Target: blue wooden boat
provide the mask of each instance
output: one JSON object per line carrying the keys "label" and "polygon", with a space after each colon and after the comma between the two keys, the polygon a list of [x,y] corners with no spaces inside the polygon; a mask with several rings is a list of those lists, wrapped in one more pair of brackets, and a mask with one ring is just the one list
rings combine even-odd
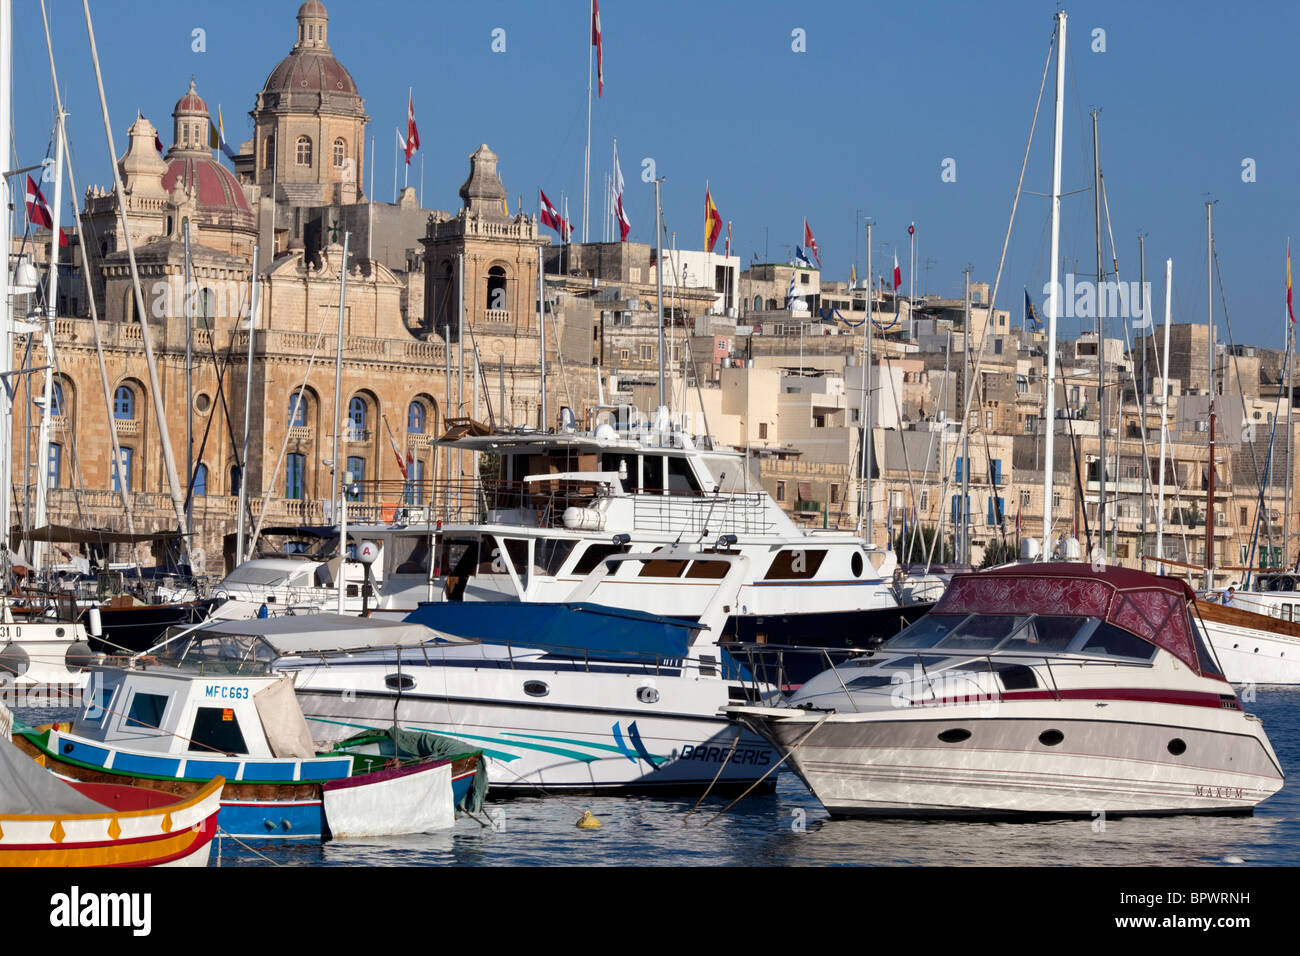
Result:
{"label": "blue wooden boat", "polygon": [[479,751],[428,734],[413,747],[407,738],[379,730],[366,731],[318,754],[294,695],[292,678],[276,675],[209,675],[163,667],[135,670],[95,669],[88,687],[85,704],[76,721],[15,733],[13,742],[46,767],[72,779],[100,783],[119,783],[188,797],[218,776],[225,778],[218,824],[228,834],[242,838],[312,840],[422,832],[451,825],[460,809],[477,810],[486,789],[486,773]]}

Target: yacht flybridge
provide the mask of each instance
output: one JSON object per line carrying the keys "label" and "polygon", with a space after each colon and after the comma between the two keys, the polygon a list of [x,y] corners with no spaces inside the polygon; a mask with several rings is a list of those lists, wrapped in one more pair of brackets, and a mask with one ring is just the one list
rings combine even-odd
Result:
{"label": "yacht flybridge", "polygon": [[1031,565],[956,576],[934,611],[871,653],[814,677],[780,706],[733,705],[725,709],[734,720],[770,741],[833,816],[899,816],[1243,813],[1282,788],[1284,774],[1258,718],[1245,713],[1196,622],[1194,594],[1181,582],[1120,568],[1097,570],[1076,563]]}
{"label": "yacht flybridge", "polygon": [[[605,423],[589,431],[520,432],[445,438],[437,443],[441,454],[471,462],[465,470],[478,476],[440,489],[431,506],[396,508],[392,524],[348,523],[349,551],[366,543],[361,563],[341,562],[336,537],[322,543],[315,558],[276,557],[244,562],[214,592],[256,606],[335,607],[339,580],[346,589],[345,609],[403,618],[421,602],[564,602],[590,572],[611,555],[684,545],[717,547],[747,556],[751,569],[728,625],[728,637],[780,644],[818,642],[831,631],[864,639],[896,633],[904,619],[920,615],[929,605],[902,610],[886,579],[893,569],[892,552],[874,552],[853,534],[809,532],[799,528],[750,474],[743,453],[698,446],[688,434],[671,428],[618,428]],[[609,598],[620,606],[693,618],[702,614],[712,589],[709,565],[667,561],[646,563],[635,581]]]}

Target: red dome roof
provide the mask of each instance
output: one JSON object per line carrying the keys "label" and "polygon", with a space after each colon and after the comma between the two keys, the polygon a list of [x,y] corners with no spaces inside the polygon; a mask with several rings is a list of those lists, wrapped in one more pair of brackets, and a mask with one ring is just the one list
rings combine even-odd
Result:
{"label": "red dome roof", "polygon": [[209,110],[205,102],[196,94],[194,81],[191,80],[189,89],[183,97],[177,101],[173,111],[173,115],[177,113],[199,113],[208,114]]}
{"label": "red dome roof", "polygon": [[255,232],[256,220],[242,189],[232,174],[208,154],[179,152],[168,159],[168,168],[162,179],[163,189],[170,193],[179,180],[185,190],[196,192],[199,215],[217,225]]}
{"label": "red dome roof", "polygon": [[357,94],[357,87],[348,71],[327,50],[299,49],[287,56],[272,72],[264,85],[263,91],[270,93],[292,93],[301,92]]}

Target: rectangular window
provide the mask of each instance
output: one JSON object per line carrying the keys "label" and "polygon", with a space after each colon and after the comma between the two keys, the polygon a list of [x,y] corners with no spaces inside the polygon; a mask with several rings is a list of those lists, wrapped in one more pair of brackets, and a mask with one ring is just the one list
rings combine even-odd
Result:
{"label": "rectangular window", "polygon": [[839,503],[839,498],[840,486],[837,484],[830,484],[830,503],[834,504]]}
{"label": "rectangular window", "polygon": [[57,443],[50,443],[48,448],[47,471],[47,482],[49,488],[58,488],[60,480],[62,446]]}
{"label": "rectangular window", "polygon": [[986,430],[992,431],[994,427],[994,413],[991,411],[986,412]]}
{"label": "rectangular window", "polygon": [[814,577],[826,555],[825,550],[795,548],[780,551],[773,560],[765,575],[763,580],[798,579],[806,579]]}
{"label": "rectangular window", "polygon": [[[131,492],[133,483],[132,473],[133,449],[121,446],[120,471],[126,486],[124,491]],[[113,491],[121,491],[118,478],[119,469],[112,469],[111,486]]]}
{"label": "rectangular window", "polygon": [[963,458],[958,456],[955,460],[955,464],[956,468],[955,477],[956,482],[963,482]]}
{"label": "rectangular window", "polygon": [[1020,493],[1020,505],[1022,509],[1030,507],[1030,492],[1022,490]]}
{"label": "rectangular window", "polygon": [[[1248,511],[1247,507],[1240,507],[1240,522],[1243,526],[1248,523]],[[1244,564],[1244,557],[1243,562]]]}
{"label": "rectangular window", "polygon": [[630,349],[620,349],[619,351],[620,361],[626,362],[630,360]]}
{"label": "rectangular window", "polygon": [[298,453],[289,453],[286,459],[286,472],[285,499],[300,500],[304,498],[305,455]]}
{"label": "rectangular window", "polygon": [[1001,459],[992,459],[990,463],[991,469],[991,481],[996,485],[1000,484],[1002,480],[1001,469]]}
{"label": "rectangular window", "polygon": [[921,490],[919,498],[919,509],[922,514],[928,511],[928,490]]}
{"label": "rectangular window", "polygon": [[160,729],[168,698],[167,695],[151,694],[137,692],[132,699],[125,726],[149,729]]}
{"label": "rectangular window", "polygon": [[361,484],[365,478],[365,458],[353,456],[346,459],[346,471],[351,475],[351,483],[348,488],[347,501],[360,501],[362,497]]}
{"label": "rectangular window", "polygon": [[653,359],[654,351],[654,347],[651,345],[641,345],[639,351],[641,361],[650,361]]}
{"label": "rectangular window", "polygon": [[247,753],[247,747],[238,722],[232,709],[215,707],[198,707],[190,739],[189,750],[210,753],[214,750],[223,753],[242,755]]}
{"label": "rectangular window", "polygon": [[768,422],[759,422],[759,440],[765,440],[768,438]]}
{"label": "rectangular window", "polygon": [[786,481],[777,481],[777,489],[776,500],[783,503],[786,499]]}

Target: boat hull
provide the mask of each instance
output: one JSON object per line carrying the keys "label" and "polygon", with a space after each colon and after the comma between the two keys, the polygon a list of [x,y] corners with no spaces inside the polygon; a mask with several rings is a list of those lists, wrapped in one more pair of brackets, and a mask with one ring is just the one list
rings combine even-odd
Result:
{"label": "boat hull", "polygon": [[929,707],[908,715],[791,713],[778,708],[736,708],[732,715],[771,741],[832,816],[981,816],[992,817],[1212,813],[1245,813],[1281,788],[1283,779],[1257,720],[1238,713],[1179,716],[1180,723],[1153,723],[1140,707],[1112,701],[1101,718],[1094,702],[1052,702],[1052,710],[1001,703],[997,715],[980,714],[978,708],[954,708],[941,715]]}
{"label": "boat hull", "polygon": [[[321,841],[332,837],[323,796],[324,781],[276,782],[242,782],[227,780],[221,793],[218,824],[227,835],[248,839]],[[173,778],[135,775],[89,766],[82,762],[63,759],[30,735],[15,735],[13,743],[43,765],[66,777],[84,782],[125,785],[187,798],[207,786],[212,777]],[[430,762],[448,765],[453,782],[450,794],[429,794],[447,805],[454,820],[454,809],[467,792],[478,765],[476,755],[472,754],[449,761]],[[345,778],[363,786],[380,780],[381,773]],[[389,809],[389,826],[398,828],[404,821]],[[395,832],[421,832],[404,829]]]}
{"label": "boat hull", "polygon": [[73,866],[77,867],[180,866],[206,866],[219,823],[218,802],[223,781],[218,777],[182,800],[159,800],[153,795],[122,786],[89,787],[73,784],[88,796],[106,803],[103,814],[0,815],[0,866]]}
{"label": "boat hull", "polygon": [[[712,697],[695,712],[651,713],[650,705],[638,710],[609,706],[611,696],[634,699],[636,684],[622,674],[585,700],[563,692],[564,679],[572,674],[529,671],[527,677],[550,683],[550,704],[505,700],[511,687],[496,687],[498,699],[492,700],[492,688],[477,687],[478,699],[466,696],[404,694],[396,702],[393,695],[314,686],[300,678],[297,695],[315,739],[328,741],[344,738],[360,727],[396,720],[400,726],[461,740],[484,751],[493,794],[565,791],[582,792],[679,792],[697,795],[714,782],[716,791],[733,790],[753,784],[777,762],[773,751],[763,740],[734,726],[717,713],[726,697]],[[666,701],[670,696],[669,679],[659,679],[657,687]],[[418,674],[420,669],[403,667],[404,674]]]}
{"label": "boat hull", "polygon": [[1209,640],[1227,679],[1233,684],[1300,685],[1300,625],[1242,609],[1201,602],[1198,609]]}

